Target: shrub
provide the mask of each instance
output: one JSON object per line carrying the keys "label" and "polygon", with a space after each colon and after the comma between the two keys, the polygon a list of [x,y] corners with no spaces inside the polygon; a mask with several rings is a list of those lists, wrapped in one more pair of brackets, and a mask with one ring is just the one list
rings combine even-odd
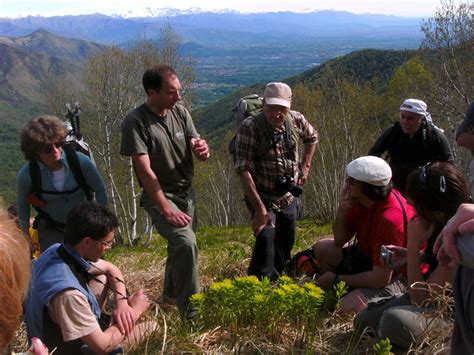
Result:
{"label": "shrub", "polygon": [[254,276],[244,276],[213,283],[206,291],[192,296],[191,301],[192,305],[197,308],[197,314],[196,323],[211,330],[218,326],[236,336],[254,331],[261,336],[269,336],[274,339],[281,337],[281,329],[290,324],[296,335],[303,339],[314,335],[324,316],[328,314],[329,308],[334,306],[346,290],[344,283],[337,284],[332,292],[326,293],[319,287],[310,282],[299,286],[292,278],[284,276],[272,283],[265,277],[261,282]]}

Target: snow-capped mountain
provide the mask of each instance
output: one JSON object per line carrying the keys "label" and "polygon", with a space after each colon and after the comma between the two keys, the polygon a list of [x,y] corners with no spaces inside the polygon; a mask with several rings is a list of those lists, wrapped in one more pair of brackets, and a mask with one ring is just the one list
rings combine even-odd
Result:
{"label": "snow-capped mountain", "polygon": [[205,10],[201,8],[197,7],[193,7],[186,9],[164,8],[155,8],[147,7],[140,9],[130,10],[125,13],[119,14],[114,14],[113,17],[118,18],[135,18],[158,17],[173,17],[183,15],[193,15],[202,13],[206,12],[209,13],[241,13],[237,10],[231,9]]}

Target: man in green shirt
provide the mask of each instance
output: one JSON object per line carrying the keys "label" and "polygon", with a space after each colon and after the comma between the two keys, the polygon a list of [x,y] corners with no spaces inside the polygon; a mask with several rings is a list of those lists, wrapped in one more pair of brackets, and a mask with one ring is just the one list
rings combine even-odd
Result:
{"label": "man in green shirt", "polygon": [[156,65],[144,72],[142,80],[147,96],[147,102],[129,113],[122,124],[121,154],[131,157],[136,174],[143,188],[141,203],[150,215],[157,230],[168,242],[168,256],[166,264],[163,294],[165,298],[175,299],[181,313],[187,317],[192,317],[194,312],[189,307],[189,296],[200,291],[197,267],[198,252],[195,235],[195,193],[192,184],[194,173],[193,153],[198,160],[208,160],[210,154],[207,142],[199,136],[194,126],[190,113],[179,103],[181,86],[177,74],[171,67],[164,65]]}

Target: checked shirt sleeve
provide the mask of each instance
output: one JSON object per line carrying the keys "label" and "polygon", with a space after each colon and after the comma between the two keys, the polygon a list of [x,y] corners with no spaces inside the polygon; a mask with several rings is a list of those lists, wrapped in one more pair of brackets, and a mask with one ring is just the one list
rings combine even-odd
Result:
{"label": "checked shirt sleeve", "polygon": [[292,110],[294,119],[295,125],[304,144],[313,145],[319,143],[319,136],[317,131],[301,113]]}
{"label": "checked shirt sleeve", "polygon": [[256,139],[255,124],[255,120],[252,118],[247,118],[240,127],[236,136],[236,154],[235,169],[237,173],[247,170],[251,172],[255,170],[255,155],[257,143]]}

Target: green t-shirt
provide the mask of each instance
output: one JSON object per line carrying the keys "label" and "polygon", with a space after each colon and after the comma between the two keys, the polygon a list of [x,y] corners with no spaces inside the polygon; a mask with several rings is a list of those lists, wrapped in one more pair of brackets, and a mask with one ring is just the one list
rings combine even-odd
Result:
{"label": "green t-shirt", "polygon": [[177,105],[167,113],[166,117],[162,118],[151,112],[147,106],[143,104],[128,114],[122,124],[122,135],[120,153],[126,156],[130,156],[138,154],[149,154],[151,167],[157,176],[161,186],[165,192],[178,192],[186,189],[191,185],[194,173],[194,166],[192,152],[188,143],[190,138],[195,138],[199,137],[192,121],[191,115],[183,105]]}

